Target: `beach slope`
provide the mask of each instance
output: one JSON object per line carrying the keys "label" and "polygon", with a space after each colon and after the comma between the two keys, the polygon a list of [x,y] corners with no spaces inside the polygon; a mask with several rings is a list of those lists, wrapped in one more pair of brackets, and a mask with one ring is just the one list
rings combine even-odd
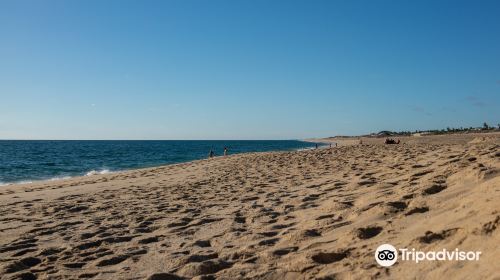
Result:
{"label": "beach slope", "polygon": [[[382,145],[382,139],[334,148],[303,151],[244,154],[154,168],[23,185],[0,187],[0,274],[2,279],[173,279],[358,279],[374,278],[405,279],[492,279],[500,277],[498,262],[500,255],[500,136],[494,134],[487,136],[467,135],[409,138],[399,145]],[[379,267],[374,258],[375,249],[386,242],[396,247],[423,251],[442,250],[482,251],[478,261],[425,261],[418,263],[400,260],[390,268]]]}

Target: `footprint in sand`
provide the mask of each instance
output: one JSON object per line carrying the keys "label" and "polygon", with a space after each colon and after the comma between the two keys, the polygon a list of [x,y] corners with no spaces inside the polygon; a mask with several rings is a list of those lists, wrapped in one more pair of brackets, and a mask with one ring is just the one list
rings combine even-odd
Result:
{"label": "footprint in sand", "polygon": [[413,208],[406,213],[404,214],[407,216],[419,213],[424,213],[429,211],[429,208],[425,206],[423,207],[417,207]]}
{"label": "footprint in sand", "polygon": [[314,262],[321,264],[328,264],[341,261],[342,260],[349,256],[349,250],[341,250],[343,251],[331,252],[319,252],[312,255],[311,258]]}
{"label": "footprint in sand", "polygon": [[424,236],[419,237],[418,240],[420,243],[424,243],[428,244],[432,243],[436,241],[443,240],[450,236],[454,234],[458,231],[458,228],[454,228],[450,229],[444,230],[438,233],[435,233],[431,231],[427,231]]}
{"label": "footprint in sand", "polygon": [[41,261],[39,258],[31,257],[27,257],[20,260],[16,261],[15,261],[7,265],[4,269],[4,273],[8,273],[6,274],[17,272],[28,269],[37,265],[41,263]]}
{"label": "footprint in sand", "polygon": [[356,233],[358,238],[361,239],[369,239],[374,237],[378,235],[383,229],[382,227],[378,226],[369,226],[371,227],[359,228],[358,228]]}
{"label": "footprint in sand", "polygon": [[278,256],[283,256],[293,252],[296,252],[298,249],[298,247],[294,246],[292,247],[290,247],[278,249],[272,252],[273,255]]}
{"label": "footprint in sand", "polygon": [[387,204],[390,208],[391,212],[399,212],[405,210],[407,208],[407,204],[405,202],[399,201],[394,201],[392,202],[388,202]]}
{"label": "footprint in sand", "polygon": [[438,193],[442,191],[447,188],[446,185],[435,184],[428,188],[423,191],[423,194],[426,195],[430,195]]}

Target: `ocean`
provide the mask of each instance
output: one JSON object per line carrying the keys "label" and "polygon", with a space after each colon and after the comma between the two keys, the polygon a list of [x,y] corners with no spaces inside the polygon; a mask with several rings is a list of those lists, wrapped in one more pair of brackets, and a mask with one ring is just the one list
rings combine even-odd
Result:
{"label": "ocean", "polygon": [[189,140],[179,141],[175,140],[159,141],[99,141],[75,140],[71,141],[61,140],[0,140],[0,185],[15,183],[24,183],[42,180],[55,180],[78,176],[88,176],[132,169],[186,162],[199,159],[207,158],[209,152],[212,148],[217,156],[222,155],[224,147],[228,148],[229,154],[234,154],[250,152],[283,151],[305,149],[315,147],[314,143],[291,140],[216,140],[204,141]]}

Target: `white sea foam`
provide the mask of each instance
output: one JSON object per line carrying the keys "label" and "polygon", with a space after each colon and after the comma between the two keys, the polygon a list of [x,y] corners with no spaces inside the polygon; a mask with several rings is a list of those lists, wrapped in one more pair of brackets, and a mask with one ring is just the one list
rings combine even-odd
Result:
{"label": "white sea foam", "polygon": [[60,177],[54,177],[49,179],[49,181],[54,181],[68,179],[73,178],[70,176],[64,176]]}
{"label": "white sea foam", "polygon": [[17,184],[26,184],[33,183],[33,181],[27,180],[21,180],[23,181],[10,182],[6,183],[2,182],[0,182],[0,186],[5,186]]}
{"label": "white sea foam", "polygon": [[24,180],[12,182],[6,182],[8,183],[2,182],[0,182],[0,186],[16,185],[25,184],[29,184],[38,182],[49,181],[55,181],[67,179],[73,178],[69,176],[64,176],[62,177],[55,177],[47,179],[33,180]]}
{"label": "white sea foam", "polygon": [[[56,181],[70,179],[76,177],[74,176],[57,176],[51,178],[35,180],[24,180],[12,182],[4,182],[0,181],[0,186],[18,185],[23,184],[27,184],[46,181]],[[104,169],[100,170],[92,170],[86,173],[85,176],[89,176],[102,174],[106,174],[113,173],[109,170],[107,169]]]}
{"label": "white sea foam", "polygon": [[100,170],[92,170],[86,173],[85,176],[90,176],[102,174],[106,174],[111,173],[111,171],[107,169],[104,169]]}
{"label": "white sea foam", "polygon": [[312,147],[308,147],[310,148],[299,148],[295,150],[300,152],[301,151],[306,151],[315,149]]}
{"label": "white sea foam", "polygon": [[299,148],[294,151],[305,151],[314,150],[318,148],[318,149],[322,149],[329,148],[329,144],[323,143],[318,143],[318,147],[317,148],[315,147],[311,147]]}

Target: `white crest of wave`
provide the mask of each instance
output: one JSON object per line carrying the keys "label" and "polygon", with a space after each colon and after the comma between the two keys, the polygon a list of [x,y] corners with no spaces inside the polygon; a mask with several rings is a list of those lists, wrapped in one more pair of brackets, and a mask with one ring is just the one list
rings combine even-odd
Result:
{"label": "white crest of wave", "polygon": [[49,179],[49,181],[53,181],[62,180],[73,178],[70,176],[63,176],[59,177],[54,177]]}
{"label": "white crest of wave", "polygon": [[107,169],[103,169],[101,170],[92,170],[88,172],[87,172],[85,176],[90,176],[102,174],[106,174],[111,173],[111,171]]}
{"label": "white crest of wave", "polygon": [[30,184],[34,182],[30,180],[22,180],[20,181],[13,182],[11,183],[7,183],[7,185],[12,185],[16,184],[14,185],[23,184]]}
{"label": "white crest of wave", "polygon": [[26,180],[20,180],[22,181],[8,182],[0,182],[0,186],[18,185],[25,184],[30,184],[36,181]]}

